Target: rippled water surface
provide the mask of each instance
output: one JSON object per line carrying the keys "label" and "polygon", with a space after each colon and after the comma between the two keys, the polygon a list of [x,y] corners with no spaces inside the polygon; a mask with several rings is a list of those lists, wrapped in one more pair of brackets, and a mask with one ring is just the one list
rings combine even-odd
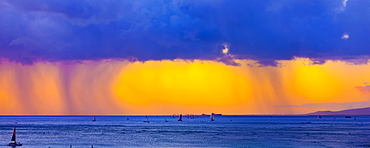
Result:
{"label": "rippled water surface", "polygon": [[177,121],[177,117],[151,116],[147,118],[144,116],[129,116],[127,121],[127,116],[96,116],[96,122],[92,122],[93,116],[0,116],[0,147],[5,147],[10,141],[13,131],[13,127],[17,127],[17,140],[23,144],[22,148],[69,148],[71,144],[73,148],[89,148],[93,145],[94,148],[111,147],[370,147],[370,117],[362,116],[347,118],[343,116],[324,116],[320,119],[312,116],[217,116],[214,121],[210,121],[208,116],[199,116],[194,119],[184,117],[182,122]]}

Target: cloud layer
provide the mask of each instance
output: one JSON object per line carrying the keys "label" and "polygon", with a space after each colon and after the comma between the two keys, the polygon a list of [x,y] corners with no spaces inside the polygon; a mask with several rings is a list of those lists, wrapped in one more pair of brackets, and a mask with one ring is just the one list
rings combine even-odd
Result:
{"label": "cloud layer", "polygon": [[[275,60],[286,60],[295,57],[321,58],[338,57],[345,59],[361,56],[370,55],[369,45],[370,41],[370,1],[358,0],[267,0],[263,1],[257,0],[235,0],[231,1],[223,0],[186,1],[179,0],[171,1],[133,1],[111,0],[88,1],[82,0],[38,0],[37,2],[29,0],[5,0],[0,3],[0,57],[30,65],[35,61],[88,60],[109,59],[116,58],[133,59],[142,61],[151,60],[174,59],[202,59],[215,60],[224,57],[223,49],[225,44],[230,48],[227,53],[241,59],[253,59],[258,60],[262,63],[271,63]],[[343,40],[343,35],[347,36]]]}

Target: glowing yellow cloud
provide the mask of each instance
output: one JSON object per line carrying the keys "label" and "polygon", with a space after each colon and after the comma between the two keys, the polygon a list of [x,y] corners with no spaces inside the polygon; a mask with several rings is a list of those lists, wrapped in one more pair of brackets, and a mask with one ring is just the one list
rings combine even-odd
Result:
{"label": "glowing yellow cloud", "polygon": [[326,103],[335,102],[339,103],[368,101],[368,95],[359,91],[355,87],[369,81],[370,65],[351,65],[338,61],[329,61],[321,65],[313,65],[311,60],[302,58],[286,61],[278,61],[284,66],[280,67],[251,67],[255,61],[247,60],[237,60],[242,66],[232,66],[217,62],[197,60],[191,62],[182,60],[166,61],[130,62],[112,60],[100,61],[82,61],[82,63],[65,62],[47,63],[38,62],[31,66],[26,66],[10,62],[4,62],[0,64],[0,114],[163,114],[186,113],[203,113],[216,112],[228,114],[256,114],[279,113],[304,113],[327,108],[281,107],[285,106],[297,106],[309,103]]}
{"label": "glowing yellow cloud", "polygon": [[[232,67],[226,66],[223,64],[208,61],[201,63],[203,61],[196,61],[193,63],[187,63],[183,61],[176,62],[168,61],[149,61],[151,62],[141,63],[137,62],[122,70],[122,71],[113,88],[115,93],[121,101],[136,104],[149,104],[154,102],[158,102],[188,105],[208,105],[223,106],[240,103],[251,98],[250,85],[248,81],[246,81],[244,77],[240,76],[232,71]],[[237,88],[245,88],[242,90]]]}

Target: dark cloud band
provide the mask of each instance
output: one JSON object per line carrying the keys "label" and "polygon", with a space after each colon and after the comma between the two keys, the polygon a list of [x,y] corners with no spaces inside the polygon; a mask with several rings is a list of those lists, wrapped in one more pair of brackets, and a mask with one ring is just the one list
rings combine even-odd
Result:
{"label": "dark cloud band", "polygon": [[5,58],[25,64],[30,64],[35,61],[88,60],[117,58],[136,59],[140,61],[170,59],[205,59],[214,60],[224,57],[222,50],[226,42],[229,46],[229,53],[238,58],[258,60],[268,65],[277,60],[286,60],[295,57],[319,58],[348,56],[352,57],[370,55],[370,1],[360,0],[277,0],[237,0],[173,1],[156,1],[88,0],[49,0],[9,0],[0,2],[0,58]]}

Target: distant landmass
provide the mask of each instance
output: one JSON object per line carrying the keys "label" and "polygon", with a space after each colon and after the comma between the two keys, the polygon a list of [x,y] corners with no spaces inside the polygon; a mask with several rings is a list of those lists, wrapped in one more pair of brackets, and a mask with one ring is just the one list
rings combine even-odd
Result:
{"label": "distant landmass", "polygon": [[368,108],[363,108],[351,109],[339,111],[318,111],[313,113],[309,113],[306,115],[346,115],[344,116],[353,115],[351,116],[358,115],[356,116],[363,115],[370,115],[370,107],[366,107]]}

